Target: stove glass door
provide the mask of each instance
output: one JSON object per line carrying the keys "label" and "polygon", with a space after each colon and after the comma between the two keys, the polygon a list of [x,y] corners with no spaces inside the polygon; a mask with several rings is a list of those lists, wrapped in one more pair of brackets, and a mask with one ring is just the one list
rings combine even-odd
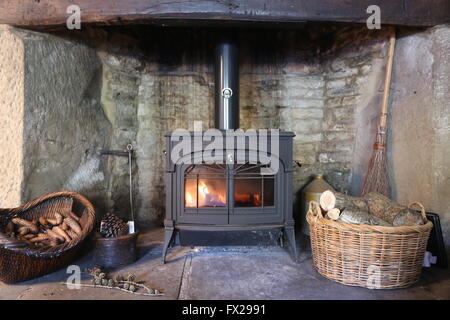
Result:
{"label": "stove glass door", "polygon": [[279,221],[279,211],[276,207],[277,199],[277,186],[279,175],[261,175],[261,165],[247,164],[230,165],[222,164],[198,164],[186,166],[183,177],[182,192],[182,204],[180,204],[180,222],[208,224],[229,224],[256,223],[264,221]]}

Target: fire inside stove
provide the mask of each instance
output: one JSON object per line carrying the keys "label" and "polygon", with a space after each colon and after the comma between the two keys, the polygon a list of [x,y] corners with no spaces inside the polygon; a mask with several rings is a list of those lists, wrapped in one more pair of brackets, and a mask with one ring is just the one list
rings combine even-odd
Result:
{"label": "fire inside stove", "polygon": [[186,184],[185,193],[185,207],[197,207],[197,202],[199,207],[225,207],[227,203],[226,200],[226,188],[225,184],[218,181],[206,181],[199,178],[198,185],[194,181],[188,180],[191,182]]}
{"label": "fire inside stove", "polygon": [[[230,171],[223,166],[217,165],[197,165],[188,169],[185,178],[185,193],[184,195],[186,208],[203,208],[226,207],[228,201],[231,201],[235,207],[251,207],[274,206],[274,176],[260,176],[258,166],[241,166],[234,169],[235,173],[230,178]],[[227,188],[234,190],[232,199],[227,200]]]}

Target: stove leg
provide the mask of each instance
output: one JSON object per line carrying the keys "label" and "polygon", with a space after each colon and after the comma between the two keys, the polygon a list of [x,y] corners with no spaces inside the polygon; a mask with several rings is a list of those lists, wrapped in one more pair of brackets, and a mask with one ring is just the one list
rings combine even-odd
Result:
{"label": "stove leg", "polygon": [[296,246],[295,235],[294,226],[285,226],[284,231],[285,236],[286,234],[286,239],[288,244],[291,256],[291,257],[296,264],[298,261],[298,254]]}
{"label": "stove leg", "polygon": [[175,228],[171,225],[165,223],[164,241],[163,248],[162,256],[162,260],[164,264],[166,263],[166,259],[167,250],[171,244],[172,242]]}

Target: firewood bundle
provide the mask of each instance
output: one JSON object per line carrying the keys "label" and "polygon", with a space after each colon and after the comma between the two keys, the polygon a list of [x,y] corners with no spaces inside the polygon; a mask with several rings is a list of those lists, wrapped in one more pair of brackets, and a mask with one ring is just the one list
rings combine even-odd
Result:
{"label": "firewood bundle", "polygon": [[6,232],[9,237],[14,238],[24,243],[42,247],[49,246],[53,247],[66,242],[72,241],[81,235],[82,231],[79,221],[79,217],[73,213],[65,216],[57,212],[50,218],[39,217],[39,219],[31,221],[19,218],[13,218],[8,224],[6,228]]}
{"label": "firewood bundle", "polygon": [[129,233],[129,227],[127,223],[117,216],[113,214],[109,213],[107,213],[103,219],[102,219],[100,227],[100,233],[101,233],[103,237],[108,238],[121,236],[126,235]]}
{"label": "firewood bundle", "polygon": [[339,221],[352,224],[360,224],[384,226],[400,226],[423,225],[425,222],[421,214],[405,206],[403,206],[379,193],[371,192],[362,197],[354,197],[328,190],[321,194],[320,201],[320,206],[328,219]]}

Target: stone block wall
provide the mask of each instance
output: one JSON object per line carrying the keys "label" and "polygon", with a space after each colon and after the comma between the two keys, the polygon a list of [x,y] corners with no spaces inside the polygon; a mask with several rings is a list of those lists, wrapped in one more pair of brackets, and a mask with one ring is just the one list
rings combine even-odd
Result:
{"label": "stone block wall", "polygon": [[[319,162],[328,172],[328,179],[335,188],[354,195],[358,195],[371,153],[379,115],[384,77],[386,47],[388,34],[383,30],[374,32],[361,27],[345,28],[336,31],[335,46],[323,56],[326,86],[324,94],[325,100],[323,136],[321,152],[319,156]],[[350,43],[345,39],[353,39]]]}
{"label": "stone block wall", "polygon": [[155,219],[161,219],[165,212],[165,184],[164,180],[165,164],[165,133],[180,128],[193,130],[194,121],[202,121],[205,129],[213,126],[213,112],[214,108],[212,76],[199,74],[182,72],[168,73],[150,73],[142,75],[139,90],[138,104],[139,126],[137,132],[137,158],[139,182],[138,190],[140,199],[139,210],[139,216],[146,216],[150,213]]}
{"label": "stone block wall", "polygon": [[[100,100],[100,104],[111,128],[111,134],[107,137],[109,140],[109,149],[114,150],[125,150],[127,145],[131,144],[136,148],[136,142],[138,123],[138,117],[137,108],[140,79],[134,72],[123,72],[117,58],[113,59],[104,55],[100,51],[99,55],[102,65],[101,73],[99,74],[101,85],[99,92]],[[106,155],[102,157],[107,164],[108,178],[105,182],[105,189],[107,193],[105,198],[107,211],[111,211],[129,220],[131,212],[129,197],[129,162],[128,157],[118,156]],[[137,167],[135,161],[132,165],[132,174],[136,177],[133,181],[133,188],[136,189],[138,184]]]}

